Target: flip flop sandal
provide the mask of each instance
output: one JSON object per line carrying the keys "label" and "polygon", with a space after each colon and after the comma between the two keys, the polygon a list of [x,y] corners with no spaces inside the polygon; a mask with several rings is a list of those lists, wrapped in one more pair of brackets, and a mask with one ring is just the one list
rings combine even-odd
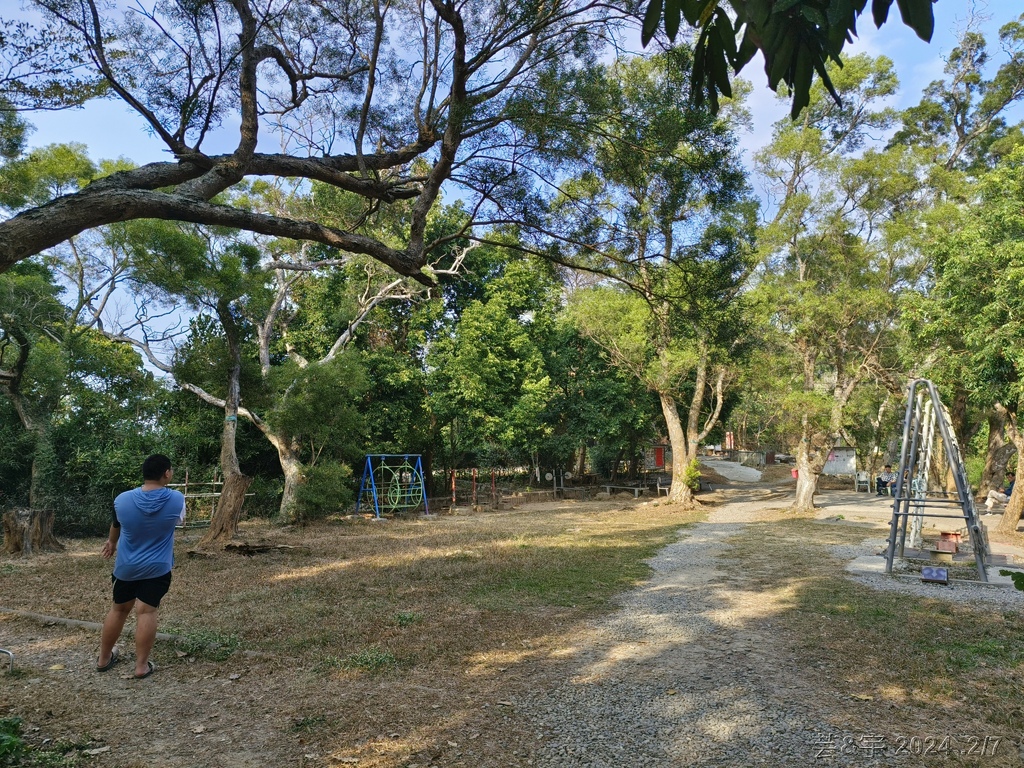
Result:
{"label": "flip flop sandal", "polygon": [[144,674],[140,675],[137,674],[133,676],[137,680],[144,679],[152,675],[156,668],[155,664],[151,661],[147,661],[148,669]]}
{"label": "flip flop sandal", "polygon": [[110,660],[105,665],[101,666],[97,665],[96,672],[106,672],[115,666],[120,659],[120,654],[117,648],[112,648]]}

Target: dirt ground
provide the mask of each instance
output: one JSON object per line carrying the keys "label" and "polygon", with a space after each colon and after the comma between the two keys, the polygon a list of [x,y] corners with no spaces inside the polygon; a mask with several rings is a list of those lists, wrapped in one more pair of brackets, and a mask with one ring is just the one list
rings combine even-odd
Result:
{"label": "dirt ground", "polygon": [[[391,523],[329,524],[299,531],[254,525],[243,529],[243,537],[303,547],[249,558],[223,553],[207,558],[187,557],[202,532],[187,531],[177,537],[174,582],[161,610],[161,631],[189,628],[185,646],[159,640],[153,653],[158,669],[149,680],[132,680],[132,664],[124,662],[102,675],[94,670],[99,629],[35,620],[0,611],[0,646],[15,653],[14,673],[0,672],[0,717],[21,717],[28,744],[67,751],[69,763],[130,768],[145,766],[330,766],[525,765],[538,737],[517,726],[509,699],[553,684],[575,628],[603,602],[583,584],[571,603],[505,611],[501,600],[514,599],[531,606],[531,584],[517,585],[518,592],[496,591],[469,604],[446,597],[461,584],[415,586],[416,579],[457,580],[463,570],[486,584],[504,576],[485,571],[491,559],[498,565],[531,555],[541,542],[565,550],[567,579],[577,569],[566,543],[579,536],[604,550],[628,549],[641,524],[665,543],[692,514],[680,515],[665,503],[639,520],[631,497],[588,502],[539,503],[512,510]],[[0,558],[0,607],[86,622],[101,622],[109,601],[109,562],[98,557],[101,539],[70,541],[66,552],[30,559]],[[389,526],[388,552],[358,550],[361,532],[378,525]],[[333,602],[342,594],[350,598],[351,624]],[[404,644],[416,661],[390,657],[387,649]],[[515,529],[529,520],[533,538],[516,541]],[[365,650],[353,666],[344,655],[354,646]],[[501,541],[488,542],[488,526],[503,529]],[[267,594],[267,614],[261,614],[260,594]],[[130,656],[131,640],[126,636],[120,645]],[[392,605],[408,606],[406,614],[395,614]],[[402,582],[388,575],[405,568]],[[479,531],[468,539],[461,529]]]}
{"label": "dirt ground", "polygon": [[[178,545],[175,582],[161,621],[164,629],[203,614],[216,631],[207,636],[194,636],[192,649],[158,641],[156,674],[144,681],[131,680],[131,664],[123,663],[103,675],[94,670],[98,631],[0,613],[0,646],[16,653],[14,673],[0,673],[0,716],[21,716],[29,743],[66,751],[69,764],[135,768],[159,766],[383,766],[528,766],[541,740],[518,715],[511,701],[554,686],[566,676],[576,639],[593,615],[574,606],[544,608],[535,625],[515,620],[472,655],[445,652],[485,626],[481,610],[454,617],[447,635],[423,640],[438,647],[423,651],[430,662],[381,673],[338,666],[337,659],[310,647],[292,648],[280,642],[248,601],[243,616],[233,602],[233,590],[244,591],[237,575],[247,562],[219,555],[213,564],[184,556],[200,534],[186,531]],[[98,555],[100,540],[72,541],[68,552],[27,561],[0,559],[0,606],[82,621],[101,621],[110,589],[102,574],[110,568]],[[336,572],[347,551],[344,534],[329,531],[312,543],[318,557],[286,552],[263,554],[262,566],[300,581],[301,608],[288,620],[306,624],[311,643],[327,647],[348,630],[316,591],[316,579]],[[635,514],[673,513],[669,504],[618,499],[533,505],[530,510],[563,517],[565,525],[601,515],[610,527]],[[785,483],[750,485],[751,499],[764,506],[763,520],[780,519],[789,491]],[[885,521],[884,503],[847,494],[841,501],[863,511],[862,523]],[[352,580],[352,589],[365,592],[368,601],[388,590],[386,571],[368,581]],[[250,641],[228,655],[232,621],[245,628]],[[301,531],[278,530],[272,534],[279,543],[310,545]],[[836,516],[835,505],[826,494],[820,517]],[[457,562],[475,556],[458,548],[444,555]],[[435,526],[459,526],[459,518],[440,518]],[[335,554],[326,549],[334,535]],[[220,642],[220,649],[202,643]]]}

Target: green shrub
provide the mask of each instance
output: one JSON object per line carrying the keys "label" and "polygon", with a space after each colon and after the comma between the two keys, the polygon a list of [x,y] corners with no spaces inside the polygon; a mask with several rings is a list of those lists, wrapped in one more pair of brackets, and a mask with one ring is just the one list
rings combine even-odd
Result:
{"label": "green shrub", "polygon": [[352,478],[352,470],[348,465],[335,462],[324,462],[303,470],[303,481],[296,492],[296,516],[299,523],[321,518],[344,511],[353,503],[354,497],[351,486]]}
{"label": "green shrub", "polygon": [[20,718],[9,717],[0,719],[0,766],[15,766],[19,765],[25,752],[25,746],[21,736],[21,722]]}
{"label": "green shrub", "polygon": [[685,483],[691,490],[696,492],[700,490],[700,482],[701,478],[700,471],[700,465],[698,459],[694,458],[686,467],[683,478]]}

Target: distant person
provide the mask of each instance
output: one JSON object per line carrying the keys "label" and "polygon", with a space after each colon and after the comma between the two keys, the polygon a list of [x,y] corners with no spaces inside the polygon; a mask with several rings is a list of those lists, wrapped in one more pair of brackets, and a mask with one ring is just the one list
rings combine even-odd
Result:
{"label": "distant person", "polygon": [[120,494],[115,498],[113,518],[108,537],[100,553],[105,558],[116,556],[112,577],[113,589],[113,604],[103,622],[97,672],[109,671],[119,661],[119,652],[115,645],[133,608],[136,613],[135,648],[136,652],[134,677],[138,679],[149,677],[156,668],[149,658],[156,637],[158,606],[170,587],[173,561],[173,539],[176,526],[185,523],[185,497],[180,492],[167,488],[174,475],[170,459],[158,453],[148,457],[142,465],[143,483],[141,487]]}
{"label": "distant person", "polygon": [[889,495],[894,486],[898,476],[892,469],[892,464],[886,464],[883,469],[882,473],[876,478],[876,495]]}
{"label": "distant person", "polygon": [[1006,477],[1008,485],[1002,491],[992,490],[988,492],[985,504],[988,511],[991,512],[995,504],[1003,504],[1007,503],[1012,493],[1015,482],[1015,473],[1009,471]]}

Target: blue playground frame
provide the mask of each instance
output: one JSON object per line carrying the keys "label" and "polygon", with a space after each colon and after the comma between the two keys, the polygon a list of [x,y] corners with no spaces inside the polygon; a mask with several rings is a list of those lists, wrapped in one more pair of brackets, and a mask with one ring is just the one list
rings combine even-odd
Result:
{"label": "blue playground frame", "polygon": [[428,514],[428,503],[421,454],[375,454],[367,455],[356,503],[356,515],[364,502],[372,504],[376,520],[382,518],[382,510],[389,511],[423,508],[423,514]]}

